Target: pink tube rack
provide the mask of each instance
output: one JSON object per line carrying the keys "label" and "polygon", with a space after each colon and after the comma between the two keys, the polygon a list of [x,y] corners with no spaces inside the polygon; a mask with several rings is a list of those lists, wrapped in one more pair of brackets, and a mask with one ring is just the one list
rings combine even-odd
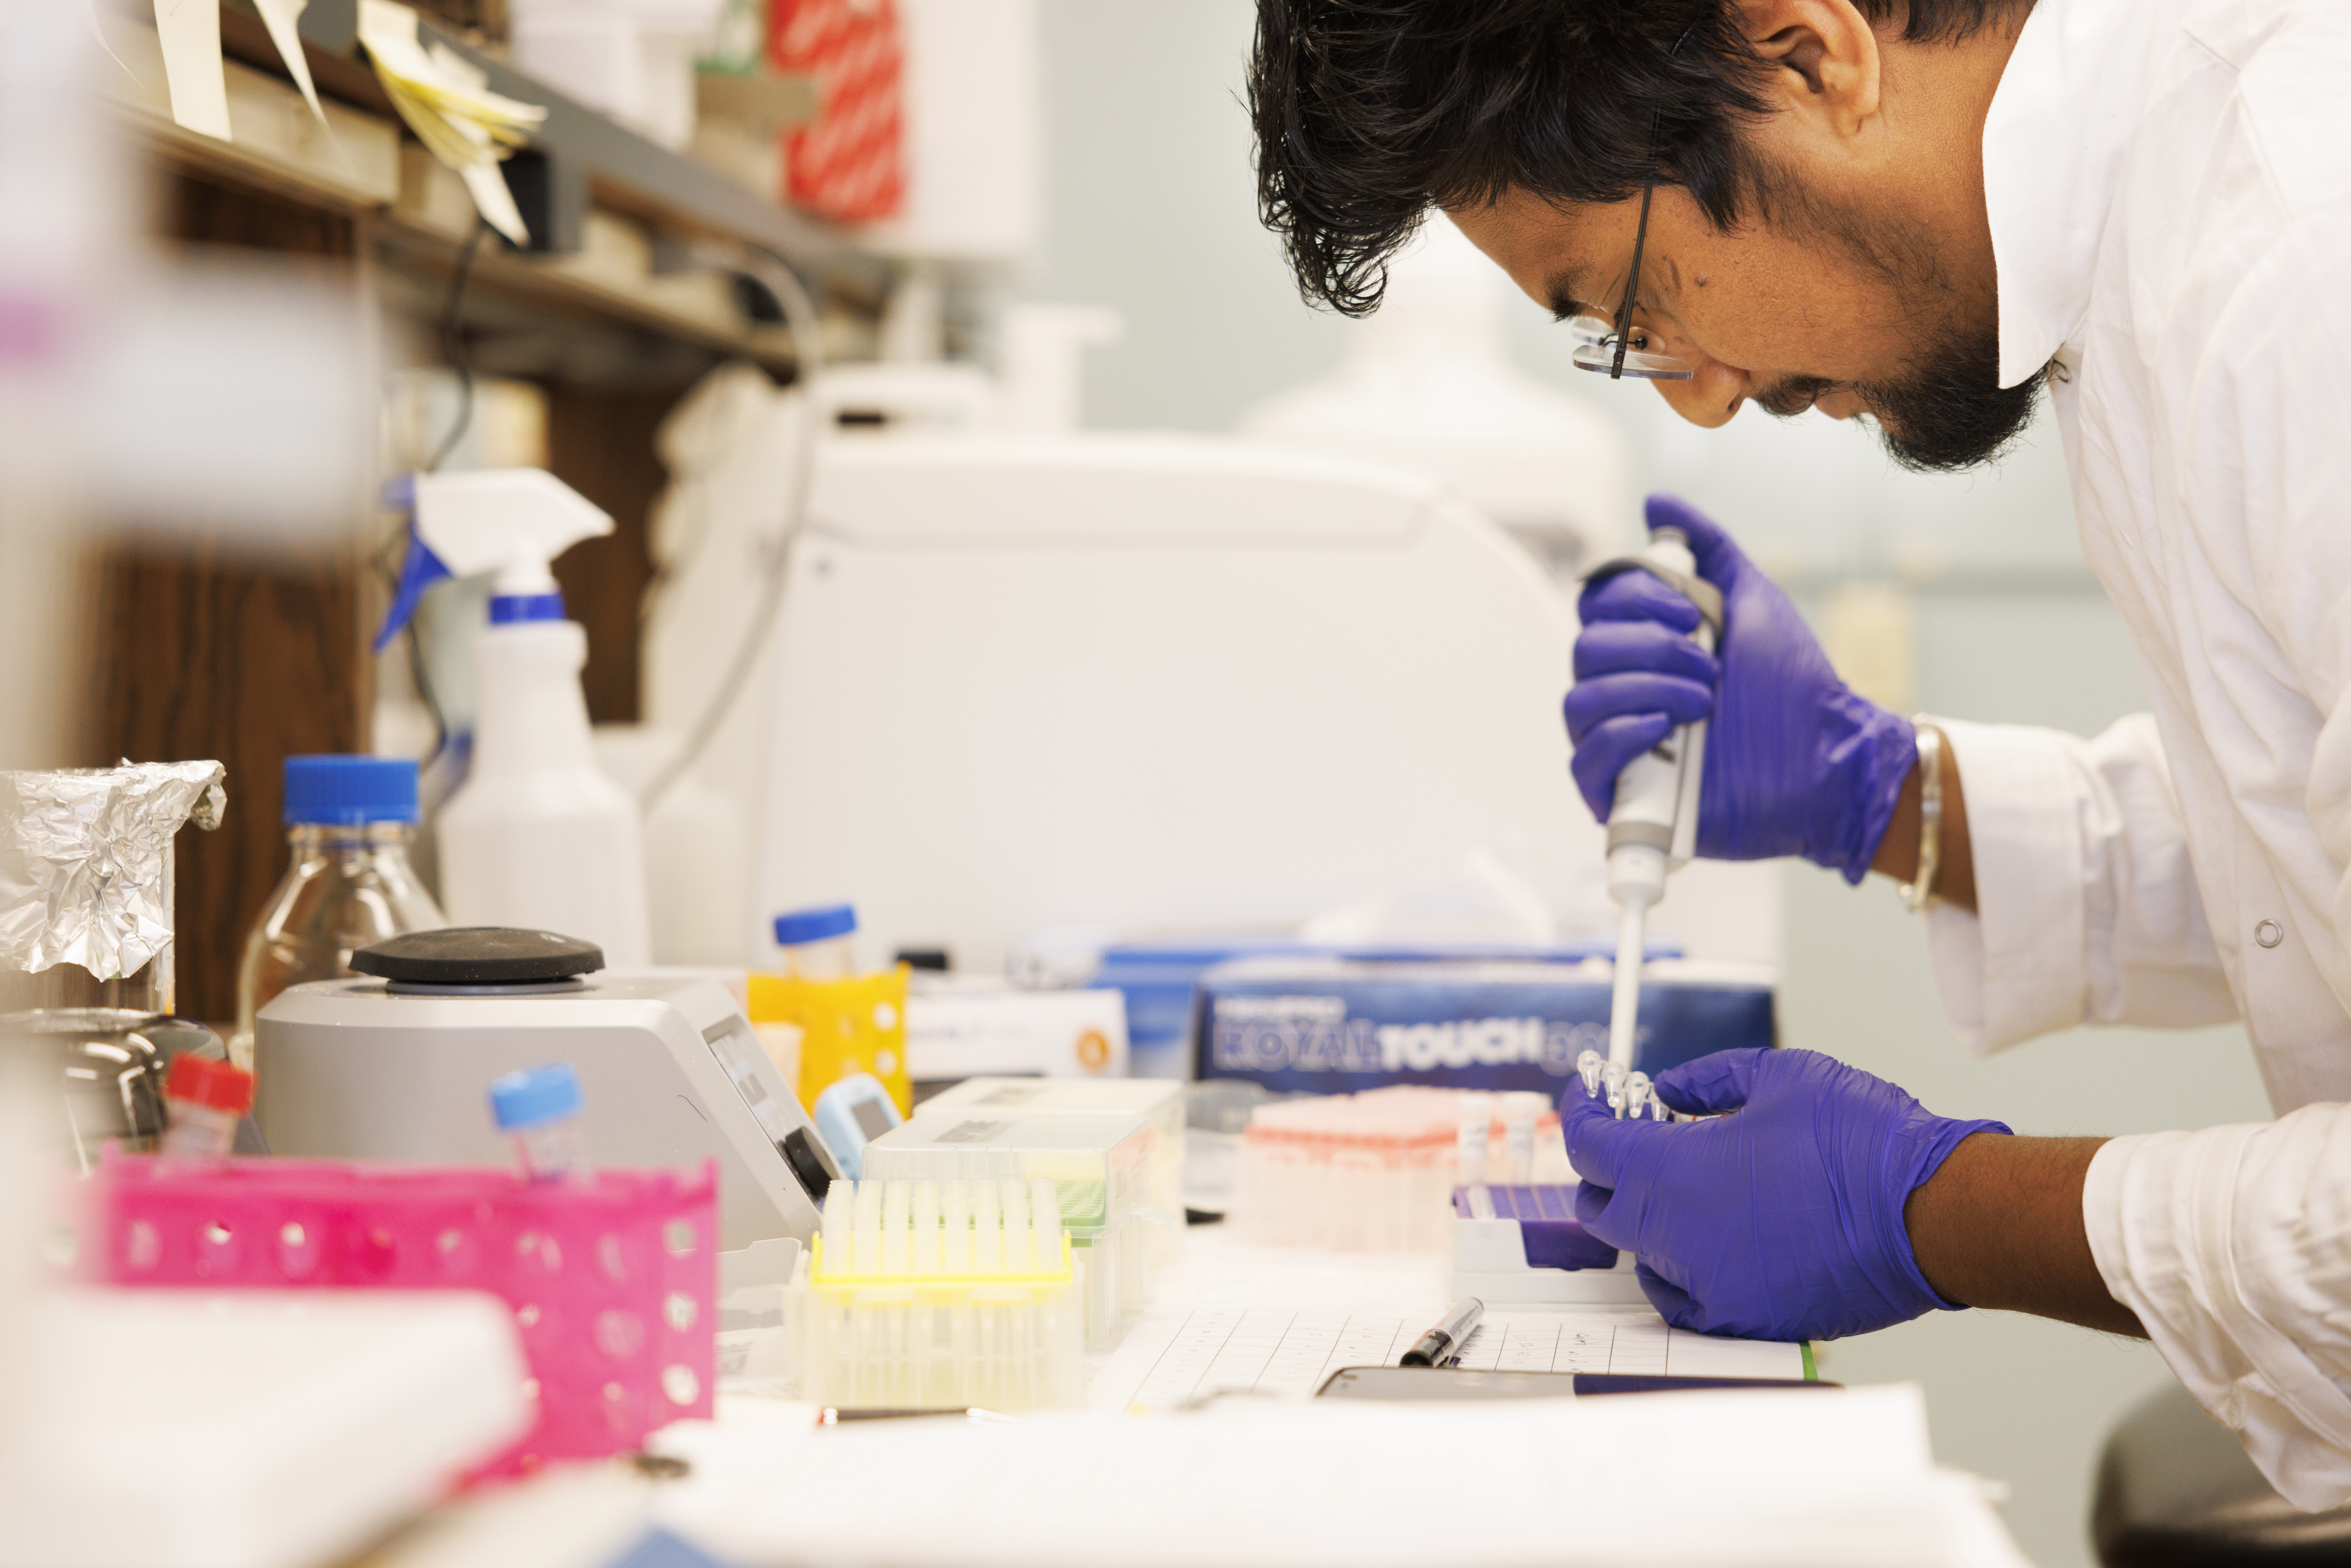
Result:
{"label": "pink tube rack", "polygon": [[544,1461],[596,1457],[639,1448],[647,1434],[674,1419],[712,1415],[716,1240],[715,1161],[696,1172],[599,1170],[593,1186],[527,1182],[507,1169],[239,1158],[208,1168],[174,1168],[110,1151],[89,1185],[91,1231],[104,1246],[85,1250],[90,1275],[106,1285],[248,1289],[482,1290],[514,1310],[539,1413],[536,1427],[512,1448],[474,1472],[474,1479],[526,1472]]}

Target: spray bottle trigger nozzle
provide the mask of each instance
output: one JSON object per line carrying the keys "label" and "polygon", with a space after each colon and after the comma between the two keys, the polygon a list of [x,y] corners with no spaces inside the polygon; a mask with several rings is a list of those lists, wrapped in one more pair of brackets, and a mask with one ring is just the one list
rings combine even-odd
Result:
{"label": "spray bottle trigger nozzle", "polygon": [[409,531],[409,547],[396,591],[382,624],[371,645],[373,652],[380,653],[411,621],[425,591],[435,582],[455,575],[444,562],[417,536],[412,520]]}

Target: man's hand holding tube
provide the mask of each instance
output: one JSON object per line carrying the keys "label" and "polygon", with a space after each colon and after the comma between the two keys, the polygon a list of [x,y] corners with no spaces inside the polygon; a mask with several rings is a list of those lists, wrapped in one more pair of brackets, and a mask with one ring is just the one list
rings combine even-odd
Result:
{"label": "man's hand holding tube", "polygon": [[1569,1159],[1582,1178],[1576,1215],[1593,1236],[1636,1257],[1642,1289],[1668,1324],[1698,1332],[1782,1340],[1830,1338],[1866,1332],[1958,1304],[1939,1297],[1918,1267],[1907,1225],[1907,1202],[1964,1140],[1979,1133],[2009,1134],[2001,1123],[1937,1118],[1900,1088],[1813,1051],[1745,1049],[1703,1057],[1656,1075],[1653,1091],[1674,1110],[1731,1113],[1695,1124],[1619,1120],[1572,1078],[1561,1105]]}

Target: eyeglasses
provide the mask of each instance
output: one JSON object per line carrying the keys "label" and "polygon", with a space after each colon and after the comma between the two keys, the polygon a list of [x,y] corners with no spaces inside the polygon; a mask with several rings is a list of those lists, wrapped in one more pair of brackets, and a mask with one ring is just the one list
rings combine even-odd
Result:
{"label": "eyeglasses", "polygon": [[1655,181],[1645,183],[1629,276],[1624,295],[1613,321],[1589,313],[1573,318],[1567,325],[1581,341],[1573,355],[1573,362],[1579,368],[1620,380],[1627,376],[1654,381],[1691,379],[1694,372],[1688,362],[1671,355],[1635,348],[1632,317],[1637,298],[1646,235]]}
{"label": "eyeglasses", "polygon": [[[1581,341],[1572,359],[1576,367],[1620,380],[1627,375],[1652,381],[1692,379],[1693,367],[1676,356],[1633,349],[1633,314],[1637,299],[1646,228],[1656,183],[1654,175],[1645,182],[1630,268],[1625,291],[1613,321],[1593,315],[1577,316],[1567,324]],[[1653,116],[1648,159],[1653,165],[1662,112]],[[1696,29],[1695,22],[1677,38],[1667,55],[1670,61]]]}

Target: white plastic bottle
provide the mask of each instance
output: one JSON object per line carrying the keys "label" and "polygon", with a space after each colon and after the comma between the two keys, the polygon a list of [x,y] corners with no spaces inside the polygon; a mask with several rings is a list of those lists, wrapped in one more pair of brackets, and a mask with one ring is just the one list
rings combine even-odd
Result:
{"label": "white plastic bottle", "polygon": [[525,469],[421,476],[415,488],[418,540],[455,571],[498,569],[488,624],[475,641],[478,703],[469,776],[443,809],[436,823],[442,903],[453,924],[540,928],[597,943],[616,969],[652,961],[640,813],[636,800],[596,767],[580,674],[588,654],[584,629],[567,619],[549,564],[570,543],[611,530],[610,518],[544,471]]}

